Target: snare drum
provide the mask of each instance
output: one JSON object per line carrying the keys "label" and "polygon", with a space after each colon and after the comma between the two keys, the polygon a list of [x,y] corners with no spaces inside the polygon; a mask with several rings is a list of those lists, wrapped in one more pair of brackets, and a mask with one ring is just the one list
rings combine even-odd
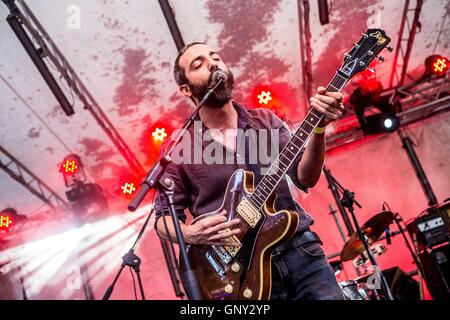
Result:
{"label": "snare drum", "polygon": [[352,280],[347,280],[349,281],[345,281],[338,283],[341,288],[344,294],[345,299],[348,300],[365,300],[367,299],[367,295],[364,289],[360,287],[356,281]]}

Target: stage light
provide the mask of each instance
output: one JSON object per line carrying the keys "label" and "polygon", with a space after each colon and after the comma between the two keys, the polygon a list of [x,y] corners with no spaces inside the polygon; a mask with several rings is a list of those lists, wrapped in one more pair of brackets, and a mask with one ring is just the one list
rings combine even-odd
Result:
{"label": "stage light", "polygon": [[78,171],[78,167],[76,161],[72,160],[66,160],[62,165],[64,173],[67,174],[72,174]]}
{"label": "stage light", "polygon": [[14,217],[11,215],[7,213],[2,212],[0,215],[0,231],[4,232],[8,232],[14,223]]}
{"label": "stage light", "polygon": [[165,128],[156,128],[152,133],[153,138],[155,142],[161,142],[167,137],[167,133],[165,132]]}
{"label": "stage light", "polygon": [[75,186],[78,182],[82,182],[86,180],[86,178],[81,160],[79,156],[74,154],[70,154],[64,158],[60,166],[59,170],[63,175],[64,180],[67,187]]}
{"label": "stage light", "polygon": [[134,183],[125,182],[121,187],[123,195],[132,195],[136,191],[136,187],[135,187]]}
{"label": "stage light", "polygon": [[425,60],[426,74],[427,75],[433,75],[433,74],[439,77],[444,75],[445,74],[446,74],[449,69],[449,61],[447,58],[440,55],[431,55]]}
{"label": "stage light", "polygon": [[395,114],[391,113],[381,113],[372,115],[365,117],[365,122],[362,128],[365,134],[387,133],[396,131],[400,126],[400,120]]}
{"label": "stage light", "polygon": [[16,229],[27,217],[23,215],[18,214],[16,210],[12,208],[6,208],[0,212],[0,233],[8,233],[12,231],[17,231],[17,229]]}
{"label": "stage light", "polygon": [[272,100],[271,93],[270,91],[262,91],[257,97],[259,100],[259,104],[263,104],[266,105]]}
{"label": "stage light", "polygon": [[390,129],[394,126],[394,121],[390,118],[386,118],[383,123],[383,126],[387,129],[389,130]]}
{"label": "stage light", "polygon": [[[23,286],[29,298],[40,298],[47,288],[62,288],[52,292],[53,298],[65,300],[69,299],[80,298],[81,291],[70,286],[74,268],[82,262],[86,265],[89,277],[89,282],[97,284],[107,280],[117,268],[117,263],[106,263],[112,261],[119,261],[124,252],[130,248],[134,241],[134,235],[151,209],[152,205],[141,206],[132,216],[125,212],[118,212],[107,218],[92,223],[81,225],[65,231],[23,243],[17,246],[8,248],[1,252],[0,261],[6,261],[6,265],[2,265],[2,271],[15,269],[19,265],[25,276]],[[154,222],[154,214],[147,227],[147,232],[151,232]]]}

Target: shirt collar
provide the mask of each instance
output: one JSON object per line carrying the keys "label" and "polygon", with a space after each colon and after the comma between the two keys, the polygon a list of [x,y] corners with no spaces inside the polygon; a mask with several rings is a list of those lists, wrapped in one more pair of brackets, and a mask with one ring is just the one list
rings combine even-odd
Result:
{"label": "shirt collar", "polygon": [[[249,129],[247,128],[261,129],[263,128],[259,123],[256,118],[256,116],[251,113],[248,109],[244,107],[240,104],[234,101],[232,101],[232,103],[234,107],[238,114],[238,128],[241,129]],[[204,131],[208,130],[208,129],[202,121],[202,131]],[[198,113],[194,119],[196,121],[201,121],[200,117]]]}

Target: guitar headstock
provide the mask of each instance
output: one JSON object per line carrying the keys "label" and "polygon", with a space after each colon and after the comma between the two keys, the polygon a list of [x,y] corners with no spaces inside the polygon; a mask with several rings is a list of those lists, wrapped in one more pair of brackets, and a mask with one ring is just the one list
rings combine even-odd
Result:
{"label": "guitar headstock", "polygon": [[[344,61],[339,71],[349,79],[358,73],[363,71],[366,69],[372,70],[369,66],[370,64],[376,57],[382,62],[385,58],[377,56],[388,44],[391,40],[382,29],[369,29],[364,33],[363,33],[361,38],[344,57]],[[388,51],[391,52],[393,48],[387,47]]]}

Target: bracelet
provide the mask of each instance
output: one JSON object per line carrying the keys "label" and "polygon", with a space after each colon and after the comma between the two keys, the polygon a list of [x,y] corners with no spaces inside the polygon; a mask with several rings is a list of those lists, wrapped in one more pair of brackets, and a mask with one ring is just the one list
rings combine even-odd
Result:
{"label": "bracelet", "polygon": [[313,132],[316,134],[324,134],[325,130],[325,127],[316,127]]}

